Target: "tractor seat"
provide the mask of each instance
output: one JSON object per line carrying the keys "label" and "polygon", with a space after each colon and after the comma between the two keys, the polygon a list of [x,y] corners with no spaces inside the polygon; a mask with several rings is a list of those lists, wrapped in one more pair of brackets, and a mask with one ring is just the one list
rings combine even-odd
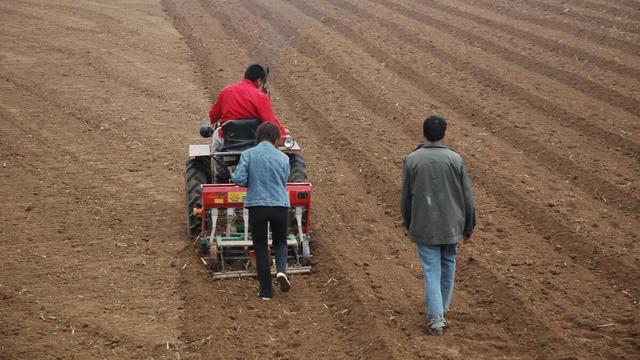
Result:
{"label": "tractor seat", "polygon": [[261,122],[259,119],[240,119],[236,120],[231,120],[224,123],[222,129],[224,136],[224,142],[221,152],[242,151],[255,146],[256,144],[256,135],[257,129]]}

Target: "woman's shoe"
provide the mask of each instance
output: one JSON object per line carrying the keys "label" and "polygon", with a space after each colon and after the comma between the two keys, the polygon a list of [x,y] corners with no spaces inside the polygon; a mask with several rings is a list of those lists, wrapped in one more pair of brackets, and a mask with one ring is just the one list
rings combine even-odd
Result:
{"label": "woman's shoe", "polygon": [[284,273],[282,272],[278,272],[276,276],[276,279],[282,292],[286,292],[290,290],[291,286],[288,276]]}

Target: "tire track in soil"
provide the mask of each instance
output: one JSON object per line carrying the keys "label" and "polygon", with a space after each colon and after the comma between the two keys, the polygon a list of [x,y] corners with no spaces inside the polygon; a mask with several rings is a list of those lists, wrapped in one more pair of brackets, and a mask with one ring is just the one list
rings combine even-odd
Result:
{"label": "tire track in soil", "polygon": [[[254,358],[258,356],[293,357],[311,358],[315,356],[333,356],[339,359],[356,358],[386,359],[395,358],[382,337],[366,323],[368,313],[361,300],[353,295],[357,293],[342,274],[346,274],[340,263],[330,254],[330,250],[315,246],[321,256],[316,255],[320,264],[309,277],[301,276],[292,277],[294,290],[285,296],[277,296],[268,307],[253,295],[257,281],[228,279],[224,281],[211,280],[210,274],[194,256],[190,245],[182,253],[180,262],[188,265],[181,275],[180,291],[185,300],[184,332],[182,338],[186,351],[203,351],[199,355],[208,358],[227,358],[223,354],[233,351],[235,356]],[[322,287],[323,280],[316,279],[320,273],[335,280],[339,285],[328,287]],[[216,338],[210,342],[213,346],[205,347],[202,340],[212,333]],[[310,336],[322,337],[322,341],[304,340]],[[278,349],[270,354],[264,351],[274,347]],[[261,339],[265,335],[277,344]]]}
{"label": "tire track in soil", "polygon": [[[563,238],[570,242],[570,246],[566,248],[566,255],[577,254],[582,254],[579,261],[582,266],[589,267],[594,266],[589,259],[599,252],[596,246],[589,244],[583,244],[582,238],[560,221],[548,215],[548,210],[541,205],[531,203],[508,184],[487,176],[484,180],[480,177],[481,186],[499,195],[500,202],[513,209],[517,217],[522,221],[535,229],[551,246],[555,245],[553,239]],[[603,275],[630,289],[637,289],[638,281],[633,282],[634,278],[629,276],[629,268],[619,263],[619,259],[612,255],[595,256],[597,265],[605,264],[613,270]],[[363,94],[351,89],[367,89],[362,84],[358,84],[357,80],[350,79],[359,85],[344,89],[354,94],[361,102],[372,105],[370,100],[376,98],[376,102],[380,102],[373,93]],[[375,173],[367,176],[367,179],[375,179],[382,182],[377,188],[388,188],[395,185],[387,183],[384,174]],[[347,139],[343,138],[336,132],[331,135],[339,139],[339,145],[346,146],[351,142]],[[364,169],[371,165],[371,169],[376,169],[376,161],[370,161],[357,164]],[[396,201],[387,193],[379,195],[388,205]],[[341,82],[349,82],[348,71],[341,71]],[[350,152],[360,153],[358,159],[366,159],[357,145],[356,145]],[[266,12],[259,12],[256,16],[266,19],[270,18],[270,14]],[[282,31],[286,33],[293,32],[298,40],[302,37],[291,28]],[[312,118],[322,118],[322,114],[316,114],[312,108],[307,111],[313,114]],[[413,129],[403,129],[405,133],[415,136]],[[276,28],[288,26],[276,20]],[[484,174],[492,174],[491,169],[484,168]],[[520,204],[530,204],[530,208],[524,209]],[[243,35],[238,29],[234,36],[239,37]],[[318,49],[312,49],[312,54],[320,54]],[[287,83],[280,88],[287,88],[294,85]],[[261,8],[256,4],[252,4],[253,10]],[[321,55],[317,56],[327,62],[327,57]],[[328,123],[322,126],[329,128],[332,124]],[[245,42],[250,43],[251,39],[245,37]],[[471,160],[476,168],[479,164]],[[367,180],[366,185],[372,186]]]}
{"label": "tire track in soil", "polygon": [[[464,42],[481,48],[486,51],[507,61],[521,66],[525,69],[555,80],[589,96],[622,109],[636,116],[640,116],[640,102],[615,90],[607,88],[591,80],[576,74],[530,58],[484,38],[471,31],[458,27],[422,11],[413,10],[398,3],[387,0],[369,0],[428,26],[437,25],[438,29],[444,31],[451,36]],[[442,11],[501,31],[527,41],[548,51],[553,52],[566,47],[565,51],[558,52],[569,58],[576,56],[582,59],[588,60],[606,71],[614,68],[619,69],[621,75],[640,78],[640,71],[615,62],[617,67],[612,66],[612,61],[594,56],[585,52],[514,27],[510,25],[468,13],[455,7],[429,1],[428,7]],[[567,111],[541,97],[529,93],[521,87],[510,84],[501,83],[500,79],[493,78],[487,74],[487,78],[483,80],[499,84],[509,93],[518,94],[518,98],[526,93],[528,98],[535,99],[536,108],[545,109],[567,117]],[[428,45],[416,33],[410,33],[411,39],[423,48]],[[381,21],[387,26],[393,26],[395,32],[402,28],[390,21],[377,17],[377,21]]]}
{"label": "tire track in soil", "polygon": [[[391,54],[355,32],[345,24],[332,18],[328,14],[324,14],[304,3],[295,0],[291,3],[308,16],[329,25],[347,39],[357,39],[357,44],[361,47],[373,58],[380,62],[385,62],[386,66],[402,78],[412,83],[441,103],[470,119],[475,126],[493,129],[498,128],[502,130],[496,133],[502,140],[515,148],[523,150],[527,154],[534,154],[539,164],[553,171],[561,174],[586,192],[594,194],[603,193],[607,200],[607,205],[619,208],[633,215],[640,213],[640,201],[630,194],[611,185],[602,188],[603,184],[609,184],[609,182],[593,174],[588,177],[580,177],[576,179],[575,175],[589,172],[547,148],[544,144],[529,138],[523,132],[496,118],[480,110],[481,107],[468,100],[463,100],[450,90],[442,86],[397,60]],[[339,0],[328,0],[332,5],[365,19],[373,19],[389,28],[400,31],[399,38],[407,39],[414,38],[416,35],[398,29],[394,23],[390,23],[372,14],[367,14]],[[434,48],[421,46],[421,50],[428,51],[437,56],[444,62],[451,64],[461,71],[470,68],[475,77],[485,74],[485,70]],[[511,88],[501,83],[499,78],[492,77],[484,81],[490,81],[490,87]],[[537,111],[556,106],[543,99],[544,103],[534,107]],[[343,69],[340,76],[352,82],[360,82],[348,74],[348,69]],[[513,90],[519,95],[518,100],[532,97],[524,90]],[[591,131],[590,137],[598,138],[601,129],[597,128],[595,135],[592,127],[580,127]],[[575,121],[580,121],[566,111],[561,117],[565,123],[569,116]],[[640,145],[632,143],[632,153],[640,154]],[[322,55],[327,64],[331,64],[330,56]],[[548,117],[553,118],[554,114],[544,110]],[[359,98],[367,98],[361,94]],[[339,67],[333,64],[334,69]],[[611,137],[611,133],[605,132]]]}
{"label": "tire track in soil", "polygon": [[[267,18],[269,17],[263,13],[260,13],[255,15],[262,19]],[[259,7],[257,4],[250,4],[250,6],[245,6],[245,8],[249,7],[247,8],[255,9]],[[229,21],[229,25],[225,28],[228,29],[232,28],[233,21],[230,18]],[[284,83],[284,88],[291,89],[291,84]],[[248,38],[243,38],[243,43],[245,43],[251,39]],[[242,35],[240,34],[235,34],[234,32],[234,37],[238,38]],[[284,21],[278,21],[278,25],[284,23]],[[496,278],[490,280],[496,281],[500,281]],[[283,33],[288,33],[288,31],[284,29]],[[318,118],[315,113],[313,117],[314,118]],[[305,107],[304,105],[303,108]],[[309,111],[311,110],[310,108]],[[327,124],[323,125],[324,126]],[[335,134],[330,134],[333,135]]]}
{"label": "tire track in soil", "polygon": [[[326,311],[343,303],[351,304],[348,313],[341,312],[330,321],[317,321],[325,327],[321,332],[328,343],[337,342],[340,347],[347,349],[346,353],[351,357],[392,358],[392,353],[387,346],[385,341],[365,320],[368,316],[360,298],[348,280],[343,278],[342,274],[349,274],[342,267],[341,263],[331,256],[331,250],[323,248],[322,244],[313,245],[321,255],[316,257],[320,259],[322,265],[316,267],[321,273],[326,266],[327,275],[340,280],[341,286],[333,288],[332,292],[322,292],[315,294],[312,289],[316,288],[312,280],[301,277],[294,279],[296,290],[293,294],[298,300],[319,305],[324,304],[330,307],[304,313],[313,316],[315,321]],[[219,290],[224,285],[220,282],[211,286],[209,277],[201,273],[186,276],[182,287],[186,305],[191,308],[187,313],[188,318],[186,322],[189,326],[185,330],[186,343],[193,343],[192,337],[199,333],[206,333],[207,329],[198,326],[200,315],[203,311],[201,305],[206,297],[207,291],[202,295],[202,289]],[[207,53],[192,26],[188,24],[188,19],[180,15],[175,3],[166,0],[163,4],[181,32],[201,65],[211,66]],[[306,351],[311,356],[323,346],[314,342],[294,345],[297,353]],[[248,287],[252,288],[255,286],[244,281],[233,290],[240,293]],[[253,319],[239,317],[235,314],[232,323],[251,323]],[[223,316],[211,319],[225,327],[230,321]],[[305,328],[306,319],[302,319],[290,327]],[[204,67],[202,73],[214,74],[213,70]],[[237,348],[238,343],[232,344],[232,348]],[[234,311],[231,307],[223,312]],[[206,79],[215,82],[215,77]],[[208,354],[215,354],[217,349]],[[253,335],[247,334],[248,339]],[[188,29],[189,33],[182,33]],[[240,345],[240,349],[246,349]]]}
{"label": "tire track in soil", "polygon": [[553,29],[559,29],[566,33],[576,37],[585,39],[602,46],[607,46],[634,55],[640,54],[640,44],[599,32],[590,30],[590,24],[583,26],[578,26],[574,24],[543,15],[533,14],[526,14],[525,12],[517,10],[508,6],[502,6],[498,3],[485,0],[476,0],[473,5],[523,22]]}

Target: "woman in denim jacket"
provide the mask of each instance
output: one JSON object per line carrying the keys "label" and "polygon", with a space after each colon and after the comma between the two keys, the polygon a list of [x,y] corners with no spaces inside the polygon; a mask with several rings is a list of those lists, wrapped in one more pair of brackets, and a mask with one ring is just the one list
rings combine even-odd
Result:
{"label": "woman in denim jacket", "polygon": [[247,193],[244,200],[246,206],[249,210],[249,224],[252,235],[253,246],[256,256],[257,271],[260,283],[260,291],[258,295],[261,299],[268,300],[272,298],[273,294],[271,279],[270,266],[268,259],[268,223],[270,223],[272,234],[272,249],[275,256],[277,272],[276,278],[280,286],[281,291],[285,292],[290,289],[290,282],[286,273],[287,263],[287,248],[288,216],[290,204],[286,185],[290,170],[288,157],[274,146],[280,137],[280,132],[277,126],[272,123],[262,123],[257,130],[257,146],[245,151],[241,155],[238,165],[230,178],[235,184],[247,187]]}

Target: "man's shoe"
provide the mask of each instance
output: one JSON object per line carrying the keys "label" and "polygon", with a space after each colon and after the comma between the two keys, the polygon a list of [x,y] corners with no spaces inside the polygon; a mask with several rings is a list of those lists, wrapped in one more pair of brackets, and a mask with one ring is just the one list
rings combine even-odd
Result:
{"label": "man's shoe", "polygon": [[291,286],[288,276],[284,273],[280,272],[276,274],[276,279],[282,292],[286,292],[290,290]]}
{"label": "man's shoe", "polygon": [[439,336],[443,336],[445,327],[448,325],[446,321],[447,320],[442,319],[440,320],[433,320],[428,323],[426,327],[427,333],[429,335]]}
{"label": "man's shoe", "polygon": [[444,334],[444,327],[428,327],[427,329],[427,333],[428,335],[437,336],[443,336]]}

